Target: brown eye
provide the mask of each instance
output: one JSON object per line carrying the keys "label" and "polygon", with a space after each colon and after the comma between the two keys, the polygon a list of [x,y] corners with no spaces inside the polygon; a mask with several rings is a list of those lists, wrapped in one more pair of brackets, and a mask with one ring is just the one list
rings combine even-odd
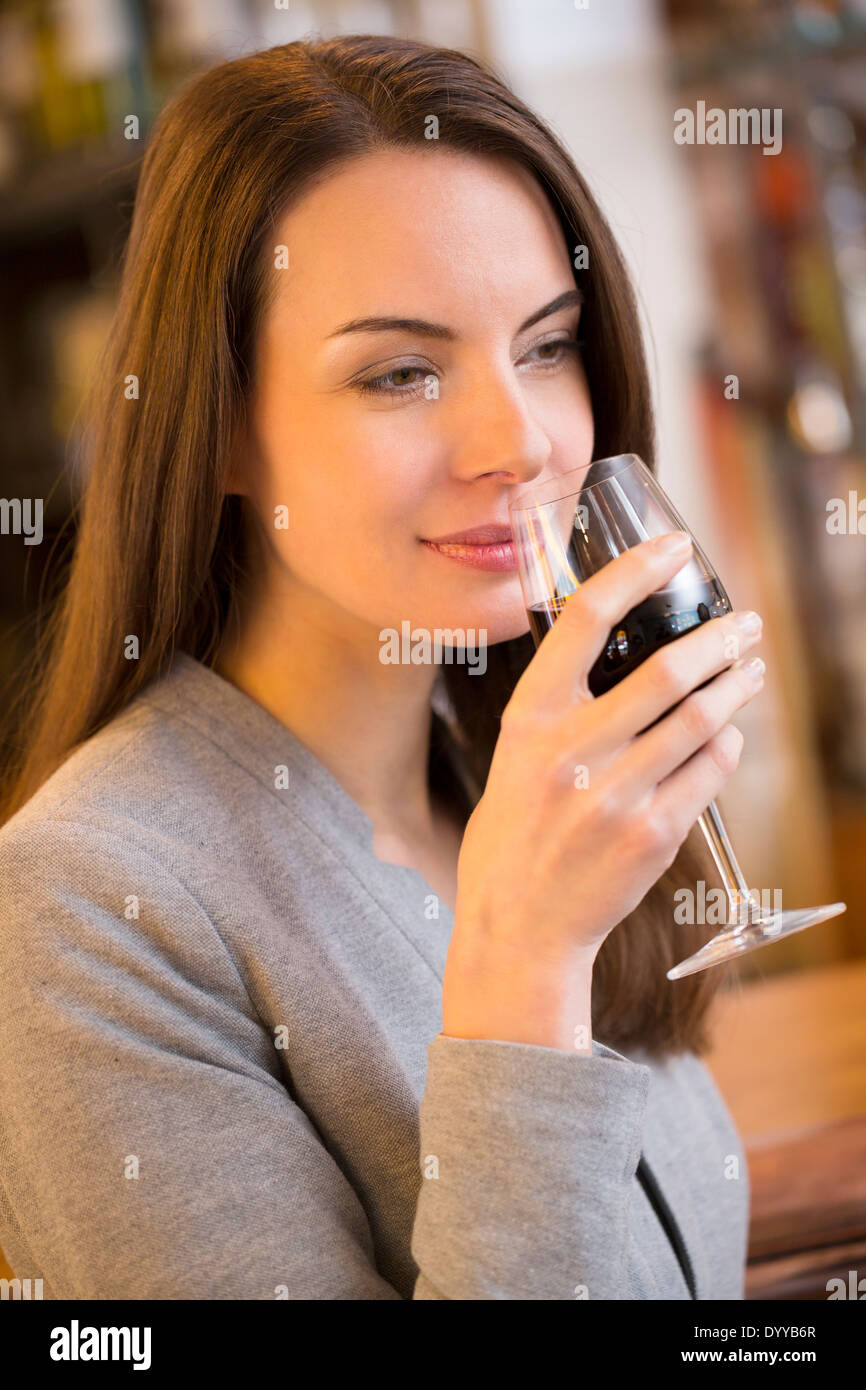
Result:
{"label": "brown eye", "polygon": [[386,395],[408,395],[413,393],[419,385],[418,377],[423,379],[432,374],[427,368],[414,365],[406,365],[392,369],[388,372],[357,383],[357,389],[362,393]]}
{"label": "brown eye", "polygon": [[547,364],[556,365],[560,363],[564,357],[571,354],[576,355],[583,346],[583,340],[577,339],[557,339],[545,342],[532,349],[530,353],[541,353],[548,349],[554,349],[551,355],[536,359]]}

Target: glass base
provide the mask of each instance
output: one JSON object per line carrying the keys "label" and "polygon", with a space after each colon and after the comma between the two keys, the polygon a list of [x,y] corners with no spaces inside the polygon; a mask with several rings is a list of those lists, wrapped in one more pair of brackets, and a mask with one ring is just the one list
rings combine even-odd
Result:
{"label": "glass base", "polygon": [[846,903],[836,903],[815,908],[760,914],[748,924],[725,928],[697,952],[679,963],[667,972],[667,979],[678,979],[739,956],[841,914],[846,908]]}

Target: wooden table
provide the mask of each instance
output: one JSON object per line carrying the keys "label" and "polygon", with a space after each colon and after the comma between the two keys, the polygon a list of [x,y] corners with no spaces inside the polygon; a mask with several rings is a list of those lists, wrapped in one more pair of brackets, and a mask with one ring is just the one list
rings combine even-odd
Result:
{"label": "wooden table", "polygon": [[752,1209],[746,1295],[750,1299],[827,1299],[829,1278],[849,1279],[849,1270],[866,1280],[866,960],[857,960],[749,982],[717,998],[713,1021],[714,1048],[706,1059],[741,1133],[747,1154],[752,1190]]}

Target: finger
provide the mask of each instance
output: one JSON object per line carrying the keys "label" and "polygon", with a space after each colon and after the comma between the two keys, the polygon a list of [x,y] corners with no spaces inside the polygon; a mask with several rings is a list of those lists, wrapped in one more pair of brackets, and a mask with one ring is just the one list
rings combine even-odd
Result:
{"label": "finger", "polygon": [[633,740],[616,764],[611,784],[614,796],[618,784],[632,798],[640,798],[666,779],[724,728],[737,710],[743,707],[763,688],[765,664],[757,657],[747,662],[740,662],[718,675],[705,687],[692,693],[664,718]]}
{"label": "finger", "polygon": [[[509,704],[558,711],[576,699],[587,701],[592,699],[587,682],[589,671],[605,646],[611,630],[631,609],[673,577],[688,562],[691,552],[691,537],[685,532],[672,532],[628,549],[585,580],[565,602],[558,619],[546,635],[515,688]],[[677,548],[666,548],[671,541]]]}
{"label": "finger", "polygon": [[671,835],[677,844],[681,844],[698,818],[716,797],[738,766],[744,738],[735,725],[727,724],[683,765],[659,784],[651,805],[651,815],[660,836]]}
{"label": "finger", "polygon": [[[730,666],[761,639],[762,623],[758,614],[746,612],[710,619],[660,648],[613,688],[597,698],[592,711],[598,722],[598,732],[594,741],[600,751],[615,748],[636,737],[679,704],[696,688]],[[753,623],[751,629],[743,623]]]}

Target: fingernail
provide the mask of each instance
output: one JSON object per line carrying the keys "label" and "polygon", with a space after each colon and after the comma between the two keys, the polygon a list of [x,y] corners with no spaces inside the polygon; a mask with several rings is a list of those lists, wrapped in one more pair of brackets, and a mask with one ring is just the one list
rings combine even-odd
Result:
{"label": "fingernail", "polygon": [[656,550],[663,554],[673,554],[680,551],[684,552],[691,547],[691,538],[688,534],[681,532],[673,532],[654,539],[653,544]]}
{"label": "fingernail", "polygon": [[735,615],[735,623],[745,634],[755,634],[761,631],[762,627],[762,620],[759,614],[753,611],[749,611]]}
{"label": "fingernail", "polygon": [[742,670],[752,679],[756,681],[761,679],[766,668],[763,660],[757,656],[744,663]]}

